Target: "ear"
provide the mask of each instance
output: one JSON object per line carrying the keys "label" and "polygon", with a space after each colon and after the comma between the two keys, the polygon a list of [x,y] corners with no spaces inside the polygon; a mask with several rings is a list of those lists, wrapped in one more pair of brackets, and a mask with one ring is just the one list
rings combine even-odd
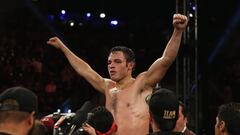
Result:
{"label": "ear", "polygon": [[129,69],[133,70],[135,66],[135,63],[133,62],[129,62],[128,65],[128,69]]}
{"label": "ear", "polygon": [[224,121],[220,121],[218,126],[221,132],[225,132],[226,126],[225,128],[226,125]]}
{"label": "ear", "polygon": [[31,112],[31,114],[29,115],[28,122],[28,126],[29,124],[31,128],[34,124],[35,116],[35,112]]}
{"label": "ear", "polygon": [[187,125],[188,121],[187,116],[183,118],[185,126]]}

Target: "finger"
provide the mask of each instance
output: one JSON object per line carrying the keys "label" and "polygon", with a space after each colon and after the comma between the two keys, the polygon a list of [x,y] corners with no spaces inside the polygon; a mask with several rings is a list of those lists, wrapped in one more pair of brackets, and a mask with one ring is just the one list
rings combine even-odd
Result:
{"label": "finger", "polygon": [[90,125],[86,123],[86,125],[85,123],[83,127],[86,128],[91,128],[91,126]]}
{"label": "finger", "polygon": [[174,13],[173,19],[179,19],[185,21],[187,20],[187,17],[185,15],[175,14]]}
{"label": "finger", "polygon": [[182,20],[178,19],[175,19],[173,22],[173,24],[177,24],[182,23]]}
{"label": "finger", "polygon": [[91,129],[94,129],[92,126],[87,123],[86,122],[85,126]]}
{"label": "finger", "polygon": [[179,14],[174,14],[173,19],[177,19],[181,17],[181,15]]}
{"label": "finger", "polygon": [[82,127],[86,132],[89,128],[87,126],[84,126]]}
{"label": "finger", "polygon": [[175,14],[174,13],[173,18],[175,18],[180,14]]}
{"label": "finger", "polygon": [[47,41],[47,44],[51,44],[52,42],[51,41]]}
{"label": "finger", "polygon": [[91,126],[87,123],[84,125],[89,127]]}
{"label": "finger", "polygon": [[55,41],[57,39],[53,38],[50,38],[49,41]]}

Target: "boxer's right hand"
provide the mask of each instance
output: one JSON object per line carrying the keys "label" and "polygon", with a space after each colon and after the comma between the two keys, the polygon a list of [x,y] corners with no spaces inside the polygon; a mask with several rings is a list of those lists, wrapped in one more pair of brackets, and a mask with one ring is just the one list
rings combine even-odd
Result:
{"label": "boxer's right hand", "polygon": [[61,40],[57,37],[54,37],[50,38],[47,42],[47,44],[51,45],[59,49],[61,49],[61,46],[65,46],[64,45]]}

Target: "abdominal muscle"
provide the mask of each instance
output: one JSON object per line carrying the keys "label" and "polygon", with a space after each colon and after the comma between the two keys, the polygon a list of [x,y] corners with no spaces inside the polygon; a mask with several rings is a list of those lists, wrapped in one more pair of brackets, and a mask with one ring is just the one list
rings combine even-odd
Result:
{"label": "abdominal muscle", "polygon": [[136,96],[136,92],[135,94],[130,92],[131,91],[126,92],[125,90],[123,91],[119,91],[114,93],[110,93],[106,98],[106,106],[112,113],[114,117],[116,123],[118,127],[118,129],[116,133],[113,134],[116,135],[145,135],[148,133],[149,129],[149,118],[148,107],[144,99],[142,96],[146,97],[145,96],[145,95],[140,94]]}
{"label": "abdominal muscle", "polygon": [[116,134],[113,135],[146,135],[148,133],[149,121],[148,123],[149,119],[147,116],[136,115],[131,113],[131,111],[127,110],[124,109],[122,113],[120,111],[119,113],[115,115],[116,122],[118,126],[118,130]]}

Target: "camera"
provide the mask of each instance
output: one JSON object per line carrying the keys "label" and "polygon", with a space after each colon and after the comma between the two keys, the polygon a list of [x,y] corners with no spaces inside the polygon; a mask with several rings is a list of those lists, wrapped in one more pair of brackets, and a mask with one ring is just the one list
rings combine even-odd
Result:
{"label": "camera", "polygon": [[89,123],[89,121],[94,114],[92,113],[88,113],[87,116],[87,120],[83,123],[81,127],[76,130],[73,135],[90,135],[88,133],[84,131],[83,126],[87,123]]}

